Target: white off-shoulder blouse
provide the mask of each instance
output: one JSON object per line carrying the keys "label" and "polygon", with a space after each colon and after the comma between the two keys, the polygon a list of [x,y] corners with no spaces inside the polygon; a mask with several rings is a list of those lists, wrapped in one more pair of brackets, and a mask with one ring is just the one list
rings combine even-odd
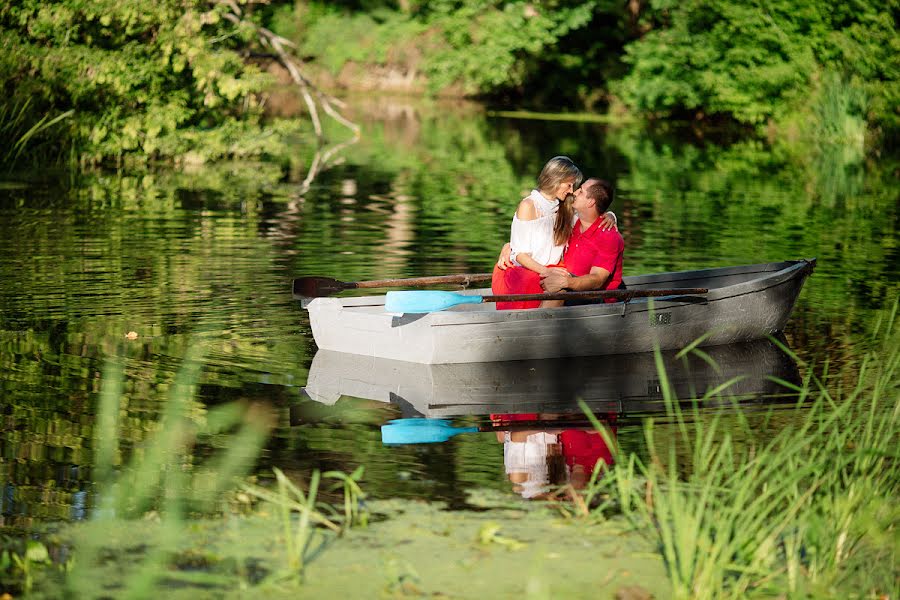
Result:
{"label": "white off-shoulder blouse", "polygon": [[528,253],[532,259],[542,265],[557,264],[561,258],[566,245],[555,245],[553,232],[559,200],[548,200],[537,190],[533,190],[527,199],[531,200],[536,210],[538,217],[532,220],[521,220],[515,214],[511,225],[510,246],[510,259],[519,266],[516,256],[520,253]]}

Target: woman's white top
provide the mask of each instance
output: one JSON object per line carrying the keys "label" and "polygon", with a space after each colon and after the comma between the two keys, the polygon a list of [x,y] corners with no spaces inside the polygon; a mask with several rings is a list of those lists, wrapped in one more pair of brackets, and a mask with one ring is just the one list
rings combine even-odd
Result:
{"label": "woman's white top", "polygon": [[565,246],[554,244],[553,230],[560,200],[548,200],[537,190],[533,190],[527,199],[533,203],[538,217],[532,220],[521,220],[514,214],[511,228],[510,245],[511,249],[510,256],[511,260],[517,264],[516,257],[518,253],[528,253],[532,259],[542,265],[557,264],[561,259]]}
{"label": "woman's white top", "polygon": [[508,430],[504,437],[504,461],[506,473],[527,473],[537,475],[547,472],[546,461],[549,445],[558,443],[558,435],[541,432],[528,435],[524,442],[512,442]]}
{"label": "woman's white top", "polygon": [[547,463],[548,446],[560,443],[557,435],[544,432],[538,432],[527,436],[525,442],[511,442],[510,432],[506,431],[504,437],[504,461],[506,473],[527,473],[526,481],[519,484],[521,488],[519,492],[524,498],[529,498],[539,494],[545,489],[549,482],[549,471]]}

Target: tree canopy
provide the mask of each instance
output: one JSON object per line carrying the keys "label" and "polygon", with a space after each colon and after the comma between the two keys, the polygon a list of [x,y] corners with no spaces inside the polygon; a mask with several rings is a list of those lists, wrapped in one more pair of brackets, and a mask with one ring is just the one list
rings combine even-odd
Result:
{"label": "tree canopy", "polygon": [[132,0],[2,0],[0,8],[0,134],[12,141],[0,155],[0,163],[9,164],[26,154],[91,162],[122,158],[190,163],[226,157],[267,157],[290,162],[290,139],[310,135],[309,121],[264,119],[265,94],[274,81],[266,66],[281,60],[302,90],[317,135],[322,135],[315,107],[337,114],[305,73],[307,67],[338,76],[350,66],[358,73],[398,73],[422,83],[423,92],[475,96],[504,107],[607,111],[650,119],[688,118],[698,123],[734,123],[758,135],[801,137],[862,146],[864,138],[890,144],[900,132],[900,3],[896,0],[834,4],[825,0],[706,0],[630,2],[558,0],[350,0],[335,2],[316,0],[162,0],[149,4]]}

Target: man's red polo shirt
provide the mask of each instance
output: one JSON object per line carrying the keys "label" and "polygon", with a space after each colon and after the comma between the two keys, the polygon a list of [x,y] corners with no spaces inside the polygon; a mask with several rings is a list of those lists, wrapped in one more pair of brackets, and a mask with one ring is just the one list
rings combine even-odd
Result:
{"label": "man's red polo shirt", "polygon": [[599,289],[619,289],[622,279],[622,269],[624,246],[624,240],[617,230],[601,231],[599,227],[603,219],[598,219],[583,232],[581,220],[576,221],[573,231],[563,258],[565,267],[572,275],[581,276],[589,274],[592,267],[599,267],[607,270],[610,274],[604,285]]}

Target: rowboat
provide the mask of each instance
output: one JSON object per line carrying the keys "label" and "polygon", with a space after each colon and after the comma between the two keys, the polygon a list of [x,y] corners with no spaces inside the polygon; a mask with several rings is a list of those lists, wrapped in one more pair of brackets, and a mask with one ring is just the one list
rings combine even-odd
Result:
{"label": "rowboat", "polygon": [[703,399],[704,408],[740,401],[746,408],[750,405],[794,404],[796,394],[779,382],[800,384],[800,375],[796,364],[781,347],[767,339],[747,343],[716,346],[697,352],[678,353],[674,351],[660,352],[658,364],[655,353],[498,362],[429,365],[319,349],[313,359],[304,391],[308,398],[325,405],[335,405],[341,398],[352,397],[394,405],[402,417],[448,418],[495,413],[582,414],[575,398],[582,399],[595,414],[634,417],[665,412],[660,365],[674,397],[686,403],[692,399]]}
{"label": "rowboat", "polygon": [[[319,349],[425,364],[443,364],[625,354],[683,348],[701,338],[700,345],[711,346],[751,341],[782,331],[804,283],[816,264],[814,259],[624,277],[627,290],[708,288],[706,296],[671,295],[658,298],[635,298],[622,302],[556,308],[498,311],[493,303],[463,304],[446,310],[420,314],[387,313],[384,295],[346,298],[317,298],[306,303],[314,339]],[[463,290],[463,294],[486,295],[489,290]]]}

